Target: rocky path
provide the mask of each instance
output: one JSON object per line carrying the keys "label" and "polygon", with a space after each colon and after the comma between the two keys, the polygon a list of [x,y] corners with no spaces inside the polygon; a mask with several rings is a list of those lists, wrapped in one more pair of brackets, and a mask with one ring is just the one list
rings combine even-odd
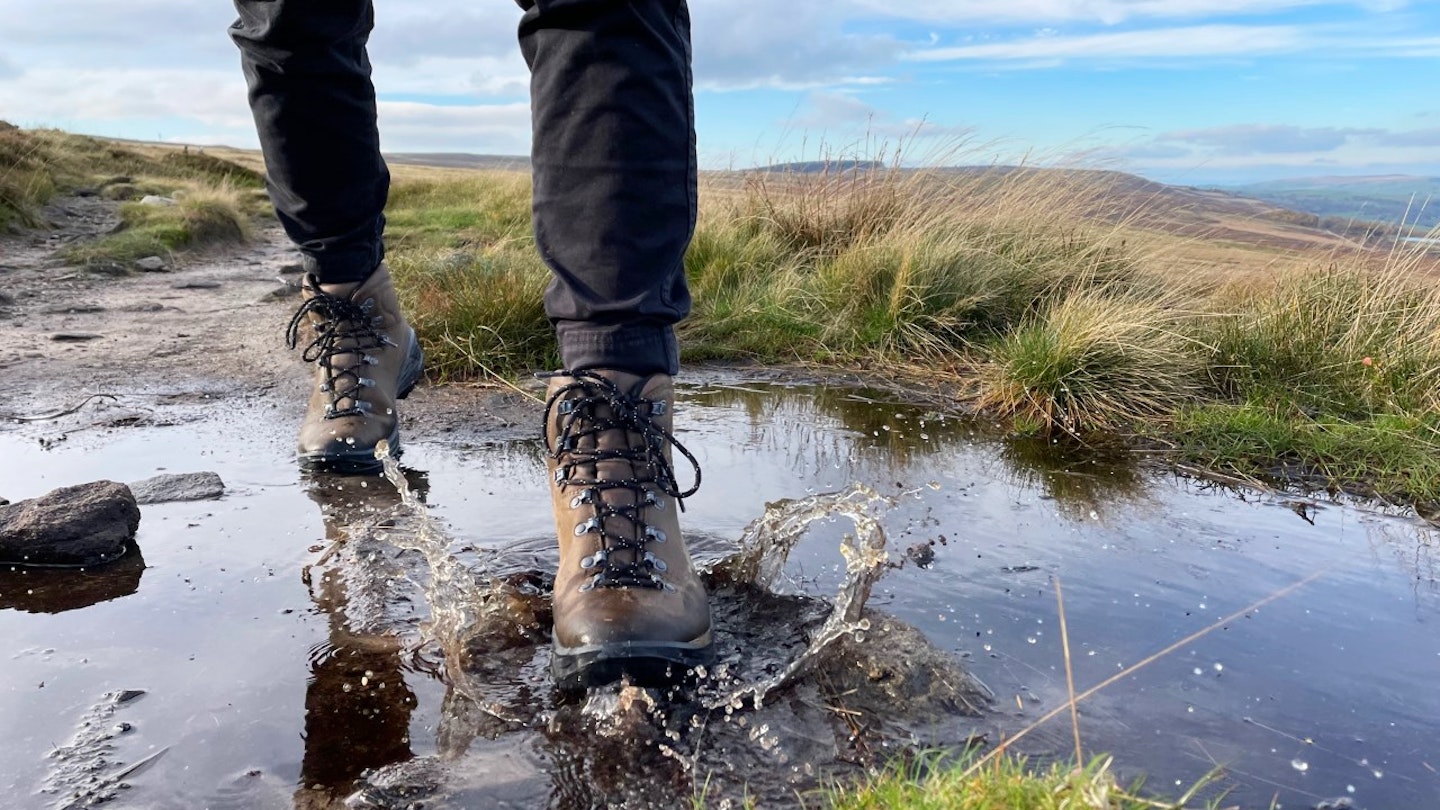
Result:
{"label": "rocky path", "polygon": [[[166,257],[163,270],[109,276],[65,264],[58,251],[72,242],[97,238],[118,225],[117,204],[95,197],[64,197],[43,212],[51,228],[0,236],[0,430],[15,429],[61,411],[77,410],[67,430],[203,418],[230,408],[273,407],[277,419],[298,420],[305,396],[309,370],[284,345],[284,332],[298,299],[299,271],[296,254],[276,224],[267,224],[249,244],[221,246],[203,253]],[[423,422],[425,434],[478,433],[487,438],[529,430],[529,402],[491,387],[445,386],[417,390],[402,412],[408,423]]]}

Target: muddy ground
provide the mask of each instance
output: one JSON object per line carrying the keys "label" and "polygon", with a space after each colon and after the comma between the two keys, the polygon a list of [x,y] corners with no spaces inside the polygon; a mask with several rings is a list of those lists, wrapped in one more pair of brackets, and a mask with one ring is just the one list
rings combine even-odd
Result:
{"label": "muddy ground", "polygon": [[[119,223],[118,204],[94,196],[61,198],[43,211],[50,228],[0,237],[0,418],[39,417],[84,404],[82,424],[102,428],[194,418],[196,405],[212,404],[224,408],[273,408],[298,421],[307,393],[309,369],[284,343],[284,332],[298,302],[298,256],[277,225],[267,225],[247,244],[218,247],[199,253],[166,258],[165,272],[130,271],[126,276],[101,273],[66,264],[58,255],[65,246],[111,232]],[[456,434],[461,440],[489,441],[535,432],[532,402],[508,389],[468,385],[421,386],[401,410],[407,431],[420,424],[427,435]]]}

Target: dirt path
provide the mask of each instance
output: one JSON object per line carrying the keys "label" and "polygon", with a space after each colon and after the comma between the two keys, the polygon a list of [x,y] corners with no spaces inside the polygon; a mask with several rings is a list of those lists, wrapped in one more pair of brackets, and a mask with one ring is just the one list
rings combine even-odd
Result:
{"label": "dirt path", "polygon": [[[102,236],[119,222],[116,204],[96,197],[64,197],[43,212],[52,228],[15,235],[0,235],[0,429],[24,424],[10,417],[47,415],[88,402],[66,430],[120,426],[140,422],[180,422],[216,416],[225,408],[273,408],[277,419],[298,421],[307,392],[309,369],[284,344],[284,332],[297,302],[296,254],[276,224],[265,227],[249,244],[178,257],[168,270],[109,277],[67,265],[56,255],[67,244]],[[408,427],[423,423],[422,436],[459,433],[487,438],[532,432],[531,403],[520,396],[494,389],[466,385],[418,388],[401,410]]]}

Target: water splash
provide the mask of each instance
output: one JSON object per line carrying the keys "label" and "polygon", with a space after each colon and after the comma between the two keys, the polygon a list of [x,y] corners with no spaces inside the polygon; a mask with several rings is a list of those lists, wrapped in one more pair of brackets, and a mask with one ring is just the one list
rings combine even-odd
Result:
{"label": "water splash", "polygon": [[450,551],[450,541],[430,513],[426,505],[410,487],[397,460],[390,454],[387,441],[378,443],[375,456],[382,462],[384,475],[395,488],[403,504],[413,515],[413,530],[394,533],[387,539],[400,548],[420,552],[429,567],[430,579],[423,585],[431,616],[422,629],[421,645],[437,644],[443,656],[447,682],[476,709],[506,723],[522,724],[527,720],[499,702],[487,699],[485,685],[469,663],[490,653],[535,644],[544,622],[536,606],[536,595],[489,573],[488,569],[470,570]]}
{"label": "water splash", "polygon": [[768,696],[807,672],[822,653],[847,635],[860,642],[871,625],[862,613],[871,590],[888,563],[887,538],[879,517],[895,502],[866,485],[856,483],[841,491],[769,503],[764,514],[745,528],[737,553],[713,566],[707,574],[773,591],[791,552],[816,522],[841,517],[851,520],[855,532],[843,534],[840,549],[847,573],[822,624],[811,634],[809,644],[773,675],[731,685],[704,700],[709,709],[735,708],[751,701],[758,708]]}

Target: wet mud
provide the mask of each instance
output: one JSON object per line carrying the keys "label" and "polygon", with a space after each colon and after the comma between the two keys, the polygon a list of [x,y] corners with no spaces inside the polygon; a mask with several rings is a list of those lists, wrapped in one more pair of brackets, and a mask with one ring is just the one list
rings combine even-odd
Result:
{"label": "wet mud", "polygon": [[[681,393],[680,439],[699,452],[707,484],[683,518],[712,595],[719,655],[694,687],[669,693],[620,685],[572,699],[554,692],[548,679],[548,598],[555,561],[540,449],[520,418],[445,422],[446,431],[407,422],[406,455],[381,478],[301,478],[290,462],[291,426],[270,408],[218,409],[198,398],[146,402],[146,420],[116,425],[106,402],[51,421],[0,426],[0,495],[16,500],[83,477],[134,480],[170,469],[214,469],[228,484],[222,500],[144,506],[137,556],[98,571],[0,571],[0,634],[11,644],[0,677],[0,722],[15,731],[0,759],[0,788],[21,807],[251,808],[650,807],[795,806],[828,784],[922,751],[995,745],[1066,701],[1054,580],[1062,580],[1077,689],[1097,684],[1186,636],[1215,627],[1080,704],[1085,751],[1112,751],[1125,779],[1144,775],[1151,790],[1176,794],[1216,766],[1230,805],[1312,807],[1346,798],[1357,808],[1440,805],[1440,701],[1439,572],[1435,530],[1411,514],[1183,479],[1120,458],[997,439],[981,425],[867,389],[762,383],[733,372],[692,371]],[[1042,761],[1071,754],[1070,726],[1060,719],[1035,729],[1015,748]],[[1245,607],[1311,576],[1314,580],[1253,611]]]}

